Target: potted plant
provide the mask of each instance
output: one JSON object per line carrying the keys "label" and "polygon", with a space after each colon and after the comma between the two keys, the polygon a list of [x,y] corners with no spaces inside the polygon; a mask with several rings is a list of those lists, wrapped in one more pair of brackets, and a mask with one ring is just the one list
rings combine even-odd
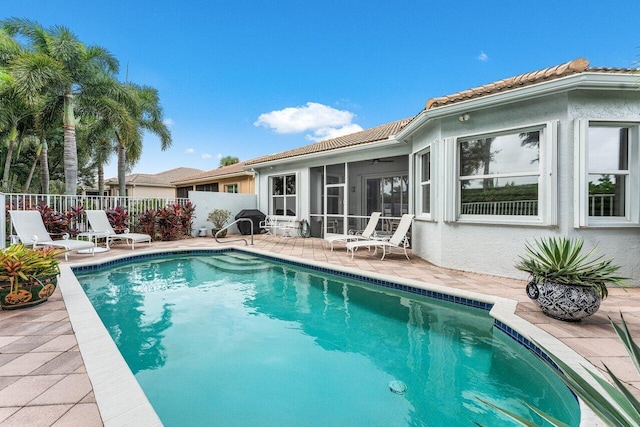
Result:
{"label": "potted plant", "polygon": [[16,244],[0,251],[0,308],[5,309],[12,309],[32,306],[46,301],[56,289],[58,276],[60,272],[59,261],[55,257],[67,251],[57,248],[43,248],[33,249],[26,247],[22,244]]}
{"label": "potted plant", "polygon": [[526,290],[529,297],[534,300],[546,315],[558,319],[568,321],[577,321],[595,313],[608,294],[607,284],[624,286],[625,278],[615,275],[620,266],[612,264],[613,259],[602,260],[603,256],[591,258],[597,248],[583,254],[583,239],[556,238],[551,237],[537,240],[532,244],[526,243],[527,257],[522,257],[515,267],[530,274]]}
{"label": "potted plant", "polygon": [[[224,209],[216,209],[208,214],[207,222],[208,221],[213,223],[212,236],[215,237],[216,233],[224,227],[229,219],[231,215],[231,211]],[[218,237],[226,237],[227,231],[225,228]]]}

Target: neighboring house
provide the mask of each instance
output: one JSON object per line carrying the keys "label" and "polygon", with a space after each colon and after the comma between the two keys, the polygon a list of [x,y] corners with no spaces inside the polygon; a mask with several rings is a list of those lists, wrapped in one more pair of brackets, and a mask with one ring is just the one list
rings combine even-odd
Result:
{"label": "neighboring house", "polygon": [[255,192],[254,173],[250,170],[245,170],[245,161],[227,166],[223,166],[216,169],[183,177],[172,182],[176,187],[176,197],[188,197],[188,191],[203,191],[233,193],[252,194]]}
{"label": "neighboring house", "polygon": [[525,74],[455,94],[428,100],[426,108],[413,118],[394,122],[361,132],[245,162],[256,171],[258,208],[268,214],[309,219],[313,235],[363,227],[364,217],[378,210],[386,217],[397,217],[406,212],[416,213],[412,233],[412,253],[442,267],[514,277],[523,277],[513,266],[527,241],[544,236],[583,237],[588,248],[598,246],[598,252],[622,265],[621,274],[632,277],[635,284],[640,284],[640,75],[629,69],[590,68],[587,59],[578,59],[568,63]]}
{"label": "neighboring house", "polygon": [[[193,168],[180,167],[156,174],[133,174],[125,176],[126,190],[126,196],[135,198],[140,197],[176,198],[176,186],[171,182],[190,175],[202,172],[202,170]],[[108,187],[110,195],[117,196],[119,187],[117,178],[112,178],[105,181],[105,187]]]}

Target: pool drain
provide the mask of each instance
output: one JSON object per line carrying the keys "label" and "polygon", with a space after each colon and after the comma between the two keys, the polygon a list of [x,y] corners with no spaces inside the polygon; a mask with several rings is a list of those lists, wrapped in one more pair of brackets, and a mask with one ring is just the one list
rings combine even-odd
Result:
{"label": "pool drain", "polygon": [[404,382],[396,380],[392,380],[394,381],[390,381],[388,385],[391,392],[398,394],[403,394],[406,392],[407,388],[406,384]]}

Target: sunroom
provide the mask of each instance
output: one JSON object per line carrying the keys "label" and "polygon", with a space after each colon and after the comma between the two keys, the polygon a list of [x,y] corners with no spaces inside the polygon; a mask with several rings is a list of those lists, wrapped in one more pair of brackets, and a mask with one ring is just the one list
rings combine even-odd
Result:
{"label": "sunroom", "polygon": [[390,232],[403,214],[410,212],[411,208],[410,166],[409,161],[411,146],[395,140],[394,134],[411,120],[406,119],[357,133],[293,150],[249,161],[248,165],[256,172],[258,204],[261,211],[282,221],[308,219],[312,237],[321,237],[328,233],[346,233],[350,230],[362,230],[372,212],[382,212],[382,219],[378,225],[379,232]]}

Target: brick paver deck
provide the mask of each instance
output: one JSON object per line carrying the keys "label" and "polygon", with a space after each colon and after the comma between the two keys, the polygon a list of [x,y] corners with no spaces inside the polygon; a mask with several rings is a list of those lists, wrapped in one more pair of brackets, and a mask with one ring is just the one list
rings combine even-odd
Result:
{"label": "brick paver deck", "polygon": [[[90,381],[59,289],[49,301],[36,307],[13,311],[0,311],[0,426],[99,426],[103,423]],[[409,262],[401,255],[392,255],[382,261],[363,251],[352,260],[338,243],[333,252],[325,248],[321,239],[311,239],[256,236],[254,247],[271,252],[351,268],[374,272],[512,299],[518,302],[516,314],[561,340],[601,370],[603,362],[633,389],[636,396],[640,396],[640,379],[608,321],[608,317],[619,320],[619,312],[623,313],[633,335],[640,340],[640,288],[610,289],[610,295],[595,315],[578,323],[557,321],[546,316],[526,297],[522,281],[450,270],[437,267],[414,256]],[[117,255],[139,253],[152,249],[169,249],[179,247],[220,247],[212,238],[195,238],[176,242],[155,242],[149,246],[140,243],[134,252],[122,245],[115,245],[110,252],[95,255],[95,260]],[[93,259],[90,255],[71,254],[69,264]]]}

